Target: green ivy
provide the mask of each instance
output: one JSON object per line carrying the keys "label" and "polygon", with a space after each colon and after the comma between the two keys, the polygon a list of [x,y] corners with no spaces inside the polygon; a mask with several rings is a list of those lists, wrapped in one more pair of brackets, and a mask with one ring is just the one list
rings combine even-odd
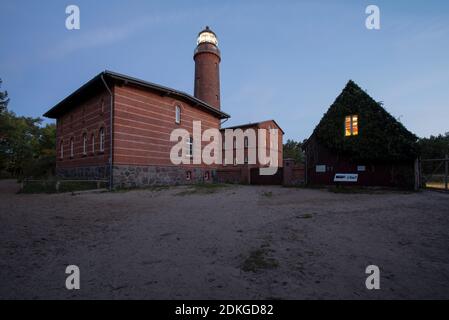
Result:
{"label": "green ivy", "polygon": [[[355,160],[361,160],[375,162],[407,161],[416,158],[417,154],[417,137],[409,131],[397,120],[384,109],[381,104],[374,100],[353,81],[349,81],[341,93],[327,111],[314,131],[314,135],[319,143],[336,153],[345,156],[349,156]],[[358,122],[359,134],[356,136],[345,137],[345,117],[350,115],[358,115]]]}

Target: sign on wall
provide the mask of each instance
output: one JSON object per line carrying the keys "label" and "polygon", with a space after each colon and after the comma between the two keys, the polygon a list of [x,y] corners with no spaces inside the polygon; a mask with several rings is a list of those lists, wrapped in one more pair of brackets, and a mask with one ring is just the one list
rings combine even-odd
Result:
{"label": "sign on wall", "polygon": [[337,173],[334,178],[334,182],[357,182],[358,180],[358,174],[341,174]]}

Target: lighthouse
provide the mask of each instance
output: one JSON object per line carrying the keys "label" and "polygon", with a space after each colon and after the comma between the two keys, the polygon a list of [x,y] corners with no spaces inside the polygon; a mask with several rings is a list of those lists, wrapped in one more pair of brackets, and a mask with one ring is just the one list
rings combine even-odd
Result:
{"label": "lighthouse", "polygon": [[218,45],[218,40],[215,33],[207,26],[207,27],[198,34],[197,46],[194,52],[195,70],[194,96],[199,99],[205,102],[211,106],[219,110],[221,105],[220,100],[220,87],[219,66],[221,59],[221,54]]}

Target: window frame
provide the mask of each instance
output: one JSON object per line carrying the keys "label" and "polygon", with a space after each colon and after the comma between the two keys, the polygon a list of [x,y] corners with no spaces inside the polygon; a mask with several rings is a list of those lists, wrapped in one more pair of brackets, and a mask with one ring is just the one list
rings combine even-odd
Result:
{"label": "window frame", "polygon": [[176,105],[175,108],[175,123],[177,124],[181,124],[181,107],[178,105]]}
{"label": "window frame", "polygon": [[104,152],[105,150],[105,136],[104,127],[102,127],[101,129],[100,127],[99,134],[100,140],[100,144],[99,148],[100,152]]}

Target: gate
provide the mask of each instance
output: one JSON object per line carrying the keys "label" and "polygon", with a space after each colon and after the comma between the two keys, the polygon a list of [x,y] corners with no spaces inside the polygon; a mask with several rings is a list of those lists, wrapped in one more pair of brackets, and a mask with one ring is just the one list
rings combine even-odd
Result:
{"label": "gate", "polygon": [[442,159],[422,159],[420,163],[421,181],[421,186],[425,188],[441,190],[449,191],[448,186],[448,178],[449,156],[447,155]]}
{"label": "gate", "polygon": [[259,168],[251,168],[250,173],[250,181],[251,185],[282,185],[283,179],[283,168],[278,168],[276,174],[272,175],[260,175],[259,170]]}

